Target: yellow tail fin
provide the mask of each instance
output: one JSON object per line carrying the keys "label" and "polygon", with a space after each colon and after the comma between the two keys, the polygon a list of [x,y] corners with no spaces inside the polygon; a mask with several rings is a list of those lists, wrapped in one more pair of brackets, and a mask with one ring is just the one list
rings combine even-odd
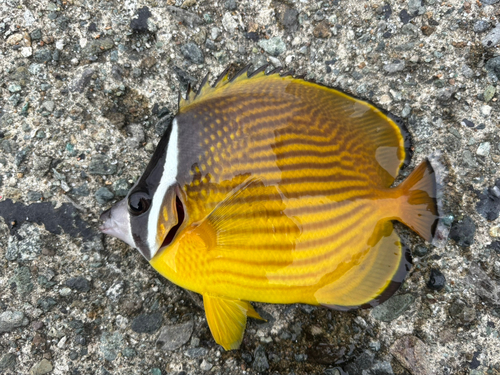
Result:
{"label": "yellow tail fin", "polygon": [[428,160],[425,160],[410,174],[408,178],[401,183],[397,189],[402,189],[402,196],[407,198],[400,207],[400,221],[416,232],[428,242],[432,241],[439,219],[439,215],[437,201],[437,185],[436,178],[433,167]]}

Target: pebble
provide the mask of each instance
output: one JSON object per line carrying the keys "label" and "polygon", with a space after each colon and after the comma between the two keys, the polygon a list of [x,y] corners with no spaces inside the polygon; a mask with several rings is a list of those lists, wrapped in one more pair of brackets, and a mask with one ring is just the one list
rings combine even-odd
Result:
{"label": "pebble", "polygon": [[185,58],[193,63],[198,64],[203,64],[204,62],[204,57],[203,53],[199,47],[195,43],[191,42],[190,42],[182,46],[181,47],[181,52]]}
{"label": "pebble", "polygon": [[481,3],[489,5],[492,5],[498,3],[500,0],[481,0]]}
{"label": "pebble", "polygon": [[30,375],[43,375],[48,373],[52,371],[53,370],[52,363],[46,359],[42,359],[39,363],[35,364],[30,370]]}
{"label": "pebble", "polygon": [[273,56],[278,56],[283,53],[286,49],[286,45],[280,37],[274,37],[270,39],[263,39],[258,42],[259,47],[260,47],[267,53]]}
{"label": "pebble", "polygon": [[500,226],[494,226],[490,228],[489,232],[490,236],[496,238],[500,237]]}
{"label": "pebble", "polygon": [[484,156],[488,156],[490,152],[491,146],[492,145],[488,142],[484,142],[480,144],[476,152],[477,155]]}
{"label": "pebble", "polygon": [[0,333],[9,332],[16,328],[27,325],[28,323],[27,318],[26,320],[23,311],[11,311],[7,310],[0,314]]}
{"label": "pebble", "polygon": [[389,322],[396,319],[408,309],[415,301],[415,297],[410,294],[404,294],[402,295],[397,295],[392,297],[383,303],[377,306],[371,310],[371,316],[375,319],[380,321]]}
{"label": "pebble", "polygon": [[135,318],[131,324],[131,328],[134,332],[141,333],[147,333],[149,334],[157,331],[161,327],[162,319],[162,314],[158,312],[150,314],[142,314]]}
{"label": "pebble", "polygon": [[478,20],[474,23],[473,27],[473,31],[476,33],[481,33],[487,31],[490,27],[491,25],[489,21],[483,20]]}
{"label": "pebble", "polygon": [[172,325],[164,326],[161,330],[156,343],[157,347],[163,350],[171,351],[177,349],[189,341],[194,328],[194,324],[192,320],[185,323],[177,325]]}
{"label": "pebble", "polygon": [[476,319],[476,309],[469,307],[461,300],[457,298],[450,306],[448,310],[449,314],[453,318],[459,319],[462,323],[469,323]]}
{"label": "pebble", "polygon": [[22,47],[21,50],[21,55],[26,58],[31,57],[33,53],[33,51],[32,47]]}
{"label": "pebble", "polygon": [[209,351],[205,348],[201,347],[196,347],[198,348],[192,348],[188,349],[185,351],[185,355],[190,358],[199,358],[205,356],[208,352]]}
{"label": "pebble", "polygon": [[8,90],[12,93],[14,93],[18,92],[22,90],[22,88],[19,84],[15,83],[13,83],[8,86]]}
{"label": "pebble", "polygon": [[475,222],[469,216],[465,216],[461,221],[457,221],[453,223],[450,232],[449,237],[455,241],[459,246],[464,247],[468,247],[473,244],[476,230]]}
{"label": "pebble", "polygon": [[49,112],[53,112],[55,108],[55,104],[54,101],[46,101],[44,102],[43,102],[41,107],[46,109]]}
{"label": "pebble", "polygon": [[480,110],[481,110],[481,112],[485,117],[489,117],[491,115],[492,107],[488,105],[483,105]]}
{"label": "pebble", "polygon": [[500,215],[500,180],[497,180],[495,185],[492,187],[487,189],[483,192],[478,195],[479,200],[476,205],[477,212],[489,221],[493,221],[497,219]]}
{"label": "pebble", "polygon": [[36,51],[33,56],[35,61],[39,63],[44,63],[48,62],[52,60],[52,53],[50,49],[44,48]]}
{"label": "pebble", "polygon": [[210,371],[212,369],[213,365],[209,362],[204,359],[200,365],[200,369],[204,371]]}
{"label": "pebble", "polygon": [[260,345],[255,349],[254,356],[254,360],[252,364],[252,367],[255,371],[260,372],[264,372],[269,369],[269,365],[264,346]]}
{"label": "pebble", "polygon": [[103,354],[104,358],[109,361],[115,360],[120,352],[123,346],[123,337],[121,333],[117,332],[112,333],[108,332],[103,332],[100,339],[101,344],[100,345],[100,349]]}
{"label": "pebble", "polygon": [[143,7],[137,10],[137,18],[133,18],[130,23],[130,27],[133,31],[138,32],[147,32],[148,30],[148,18],[152,16],[152,14],[147,6],[143,6]]}
{"label": "pebble", "polygon": [[31,293],[34,287],[33,283],[31,281],[32,275],[29,267],[22,266],[18,268],[14,271],[14,276],[9,279],[9,285],[14,284],[17,292],[21,297],[25,297]]}
{"label": "pebble", "polygon": [[222,24],[225,30],[230,34],[234,34],[238,26],[238,24],[234,19],[230,12],[226,12],[223,17],[222,20]]}
{"label": "pebble", "polygon": [[431,269],[429,279],[427,283],[427,287],[430,289],[438,291],[443,289],[445,285],[446,281],[445,277],[440,270],[436,269]]}
{"label": "pebble", "polygon": [[128,193],[130,186],[127,179],[123,178],[122,178],[113,182],[113,188],[114,192],[117,197],[125,197]]}
{"label": "pebble", "polygon": [[102,205],[106,204],[112,200],[114,199],[114,195],[109,189],[105,187],[102,187],[97,190],[95,194],[95,198],[98,203]]}
{"label": "pebble", "polygon": [[385,64],[383,67],[384,70],[390,74],[396,73],[403,70],[405,68],[405,64],[404,60],[395,60],[393,63]]}
{"label": "pebble", "polygon": [[78,277],[71,278],[66,281],[66,286],[70,287],[70,288],[79,292],[86,292],[90,291],[90,282],[85,278],[80,276]]}
{"label": "pebble", "polygon": [[90,163],[88,173],[91,175],[114,175],[117,171],[117,164],[110,164],[105,155],[94,155]]}
{"label": "pebble", "polygon": [[127,135],[128,133],[129,137],[126,141],[129,147],[135,149],[137,149],[144,143],[145,139],[145,134],[143,126],[139,124],[131,124],[126,127]]}
{"label": "pebble", "polygon": [[481,42],[484,48],[491,48],[499,44],[500,42],[500,23],[486,35]]}
{"label": "pebble", "polygon": [[87,182],[84,182],[83,184],[78,187],[73,188],[72,193],[73,194],[77,196],[88,196],[90,195],[90,191]]}
{"label": "pebble", "polygon": [[0,371],[4,371],[10,369],[14,369],[16,362],[16,355],[12,353],[7,353],[3,355],[3,356],[0,360]]}
{"label": "pebble", "polygon": [[422,257],[428,254],[428,248],[424,246],[420,245],[418,245],[414,248],[413,253],[413,255],[420,257]]}
{"label": "pebble", "polygon": [[429,375],[434,374],[433,370],[428,359],[429,357],[429,348],[419,338],[409,335],[411,336],[404,336],[396,340],[390,349],[391,354],[395,357],[402,366],[407,369],[411,369],[413,375]]}
{"label": "pebble", "polygon": [[480,265],[476,263],[472,263],[470,267],[468,277],[467,275],[467,280],[474,288],[476,294],[487,303],[491,303],[494,305],[500,305],[500,284],[496,282],[496,280],[491,279],[489,275],[482,269]]}
{"label": "pebble", "polygon": [[496,88],[494,86],[490,85],[488,86],[487,86],[483,93],[483,98],[486,103],[488,103],[492,99],[496,92]]}

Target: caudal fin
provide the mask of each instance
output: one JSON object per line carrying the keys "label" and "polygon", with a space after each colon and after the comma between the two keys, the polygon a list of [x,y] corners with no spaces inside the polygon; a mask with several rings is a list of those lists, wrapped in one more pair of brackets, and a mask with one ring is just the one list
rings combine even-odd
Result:
{"label": "caudal fin", "polygon": [[432,242],[439,220],[439,215],[437,197],[437,186],[436,175],[432,166],[429,160],[425,160],[410,174],[408,178],[401,183],[397,188],[402,190],[402,196],[407,198],[400,207],[400,221],[416,232],[428,242]]}

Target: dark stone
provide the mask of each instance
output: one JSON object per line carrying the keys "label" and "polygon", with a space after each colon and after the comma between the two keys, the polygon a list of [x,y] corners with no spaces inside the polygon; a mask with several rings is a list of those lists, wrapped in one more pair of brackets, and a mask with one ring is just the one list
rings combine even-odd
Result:
{"label": "dark stone", "polygon": [[427,287],[430,289],[439,291],[440,290],[444,288],[446,281],[445,277],[442,273],[442,272],[437,269],[431,269],[429,279],[427,283]]}
{"label": "dark stone", "polygon": [[37,303],[37,307],[41,308],[44,312],[48,312],[53,306],[57,305],[57,301],[54,299],[50,297],[46,297],[48,298],[42,298],[38,299]]}
{"label": "dark stone", "polygon": [[476,125],[471,121],[467,119],[463,119],[462,122],[465,126],[472,128]]}
{"label": "dark stone", "polygon": [[147,6],[145,6],[139,9],[138,9],[137,13],[138,17],[131,20],[130,25],[130,26],[133,31],[140,32],[147,32],[148,30],[148,26],[147,22],[148,18],[152,16],[152,14]]}
{"label": "dark stone", "polygon": [[8,199],[0,202],[0,214],[7,223],[15,222],[16,224],[9,229],[12,235],[16,233],[23,223],[27,222],[45,226],[45,229],[51,233],[56,234],[66,233],[74,237],[81,237],[87,240],[96,237],[96,230],[80,217],[79,213],[73,204],[67,203],[63,203],[59,208],[55,209],[51,202],[47,202],[35,203],[27,206],[18,202],[14,203],[12,200]]}
{"label": "dark stone", "polygon": [[471,218],[467,216],[463,220],[458,222],[454,222],[451,228],[449,237],[455,241],[458,245],[463,247],[467,247],[471,246],[474,241],[475,234],[476,230],[475,222]]}
{"label": "dark stone", "polygon": [[66,281],[66,285],[72,289],[81,292],[86,292],[90,291],[90,284],[88,280],[83,277],[74,277],[76,278],[71,278]]}
{"label": "dark stone", "polygon": [[92,160],[89,166],[89,175],[111,175],[117,172],[117,164],[110,164],[106,157],[100,154],[93,156]]}
{"label": "dark stone", "polygon": [[257,32],[249,32],[244,34],[246,38],[251,40],[255,42],[259,41],[259,36]]}
{"label": "dark stone", "polygon": [[34,31],[30,33],[30,38],[35,41],[37,40],[41,40],[42,36],[42,34],[41,30],[37,28],[38,29],[32,30]]}
{"label": "dark stone", "polygon": [[88,32],[96,32],[97,30],[97,26],[95,22],[91,22],[88,27]]}
{"label": "dark stone", "polygon": [[83,93],[85,89],[86,86],[90,83],[92,75],[95,73],[95,69],[89,68],[83,71],[81,76],[78,80],[74,81],[73,82],[70,88],[71,91],[76,92]]}
{"label": "dark stone", "polygon": [[372,317],[380,321],[389,322],[397,318],[407,310],[415,301],[415,297],[411,294],[403,294],[394,296],[383,303],[375,307],[371,312]]}
{"label": "dark stone", "polygon": [[204,63],[204,57],[203,53],[199,47],[194,43],[190,42],[180,47],[181,48],[181,52],[185,58],[193,63],[197,64],[201,64]]}
{"label": "dark stone", "polygon": [[191,320],[187,322],[182,324],[164,326],[161,331],[156,343],[156,347],[162,350],[171,351],[177,349],[186,343],[189,339],[193,331],[194,325],[193,321]]}
{"label": "dark stone", "polygon": [[500,80],[500,56],[489,59],[488,61],[487,61],[484,68],[490,73],[494,75]]}
{"label": "dark stone", "polygon": [[39,63],[45,63],[51,61],[52,57],[52,53],[50,49],[43,48],[43,49],[36,50],[34,54],[33,55],[34,60]]}
{"label": "dark stone", "polygon": [[193,76],[176,66],[174,66],[173,69],[176,74],[178,78],[182,88],[186,91],[188,84],[194,85],[197,81],[196,77]]}
{"label": "dark stone", "polygon": [[481,2],[481,3],[489,5],[492,5],[498,3],[500,0],[480,0]]}
{"label": "dark stone", "polygon": [[390,363],[385,361],[381,362],[378,362],[373,365],[370,370],[371,375],[394,375],[394,372]]}
{"label": "dark stone", "polygon": [[73,188],[71,192],[73,195],[80,196],[89,196],[90,192],[89,188],[87,183],[86,182],[81,185],[81,186]]}
{"label": "dark stone", "polygon": [[139,333],[152,333],[156,331],[160,328],[162,321],[162,317],[161,313],[155,313],[151,314],[142,314],[135,318],[131,325],[132,331]]}
{"label": "dark stone", "polygon": [[32,202],[36,202],[41,201],[42,197],[42,194],[39,192],[33,191],[29,191],[27,195],[28,196],[28,200]]}
{"label": "dark stone", "polygon": [[15,270],[14,275],[9,281],[10,284],[14,283],[16,286],[17,293],[22,296],[26,296],[32,292],[34,286],[31,281],[31,270],[27,267],[20,267]]}
{"label": "dark stone", "polygon": [[411,20],[414,17],[410,15],[406,9],[404,9],[400,12],[399,17],[400,19],[403,24],[408,24]]}
{"label": "dark stone", "polygon": [[473,357],[469,365],[469,368],[472,369],[477,369],[481,364],[481,363],[478,359],[478,358],[481,353],[480,351],[476,351],[475,353],[474,351]]}
{"label": "dark stone", "polygon": [[385,32],[382,36],[384,37],[382,38],[388,39],[392,37],[392,33],[389,31]]}
{"label": "dark stone", "polygon": [[98,203],[103,205],[109,202],[114,199],[114,194],[108,189],[106,187],[102,187],[97,190],[95,194],[95,198]]}
{"label": "dark stone", "polygon": [[476,205],[477,212],[489,221],[494,221],[499,217],[500,213],[500,179],[498,179],[493,187],[487,189],[482,193],[478,194],[479,201]]}
{"label": "dark stone", "polygon": [[256,348],[256,349],[254,353],[254,361],[252,365],[252,367],[255,371],[259,372],[263,372],[269,369],[269,365],[264,346],[260,345]]}
{"label": "dark stone", "polygon": [[490,244],[489,248],[490,248],[499,254],[500,254],[500,241],[494,241]]}
{"label": "dark stone", "polygon": [[170,114],[170,112],[168,108],[166,107],[161,108],[158,112],[158,118],[160,119]]}
{"label": "dark stone", "polygon": [[24,149],[16,153],[15,160],[15,165],[19,167],[26,159],[30,151],[29,147]]}
{"label": "dark stone", "polygon": [[413,253],[414,255],[419,257],[423,257],[423,256],[427,255],[428,251],[428,248],[424,246],[420,245],[418,245],[414,248]]}

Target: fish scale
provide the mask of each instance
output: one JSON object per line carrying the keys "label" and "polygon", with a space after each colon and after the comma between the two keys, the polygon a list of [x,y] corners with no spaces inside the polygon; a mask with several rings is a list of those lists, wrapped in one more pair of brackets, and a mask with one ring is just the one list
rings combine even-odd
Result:
{"label": "fish scale", "polygon": [[225,74],[211,87],[206,81],[197,92],[188,92],[187,97],[180,99],[180,109],[161,141],[145,173],[116,211],[128,206],[128,231],[120,237],[139,249],[157,271],[176,284],[203,295],[208,324],[216,341],[226,349],[236,349],[240,344],[248,317],[261,318],[247,301],[274,303],[306,303],[344,310],[375,305],[390,297],[401,283],[409,268],[409,256],[393,226],[392,221],[403,222],[427,240],[431,240],[439,217],[436,198],[436,181],[432,166],[425,160],[397,188],[390,188],[401,168],[409,163],[411,155],[408,135],[404,127],[391,117],[367,102],[351,97],[337,90],[288,76],[258,72],[248,75],[243,71],[230,80]]}

